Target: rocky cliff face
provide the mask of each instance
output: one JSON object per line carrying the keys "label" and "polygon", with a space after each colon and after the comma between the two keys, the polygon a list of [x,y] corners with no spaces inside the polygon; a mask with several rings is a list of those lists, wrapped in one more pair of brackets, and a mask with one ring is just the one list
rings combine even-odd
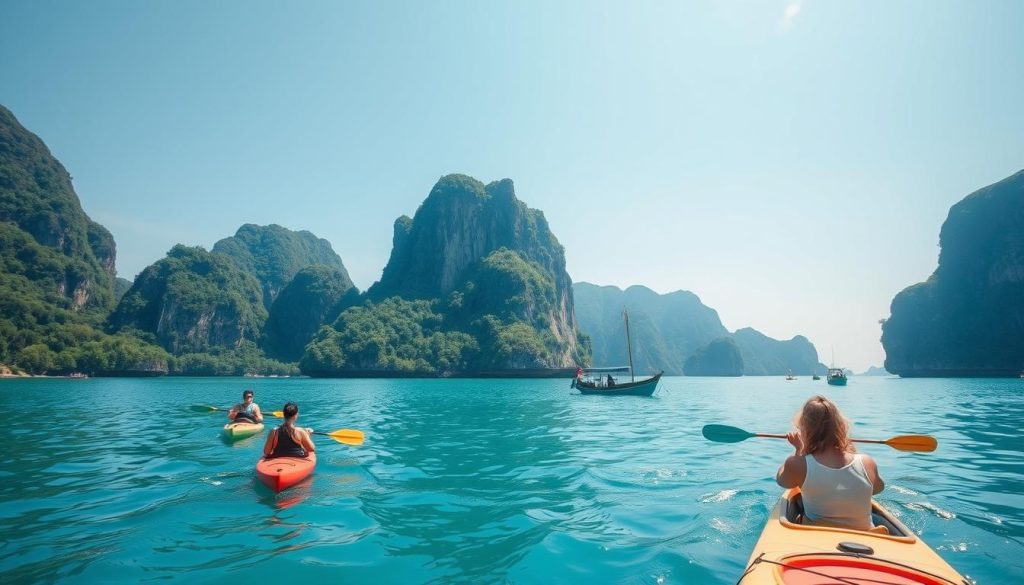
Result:
{"label": "rocky cliff face", "polygon": [[167,257],[148,267],[137,277],[131,288],[123,297],[109,320],[113,330],[133,329],[152,334],[160,345],[172,353],[203,352],[213,348],[238,348],[245,340],[256,342],[267,317],[258,283],[251,275],[245,273],[225,256],[208,252],[202,249],[177,245],[169,252]]}
{"label": "rocky cliff face", "polygon": [[1016,376],[1024,370],[1024,212],[1024,170],[974,193],[952,207],[940,233],[940,253],[938,268],[927,281],[905,288],[892,301],[890,318],[883,323],[882,343],[886,351],[885,370],[901,376]]}
{"label": "rocky cliff face", "polygon": [[[71,183],[71,177],[38,137],[24,128],[8,110],[0,106],[0,223],[8,223],[30,235],[36,244],[49,248],[60,255],[54,259],[60,266],[48,265],[45,270],[48,276],[37,284],[67,299],[72,309],[92,308],[106,312],[114,305],[115,244],[112,236],[104,227],[92,221],[83,210]],[[27,269],[26,275],[35,272]]]}
{"label": "rocky cliff face", "polygon": [[[547,344],[550,354],[542,360],[545,367],[570,367],[579,360],[571,281],[565,269],[564,250],[550,230],[542,212],[529,208],[516,198],[512,181],[507,179],[484,185],[475,179],[462,175],[450,175],[440,179],[412,219],[404,217],[395,222],[394,249],[380,281],[369,289],[368,296],[372,301],[397,296],[407,299],[447,299],[453,294],[472,303],[480,310],[490,312],[510,296],[521,300],[506,306],[510,317],[542,329],[554,342]],[[513,285],[517,293],[502,289],[500,282]],[[467,311],[460,299],[458,311],[468,320]],[[496,284],[484,294],[480,289],[488,283]]]}
{"label": "rocky cliff face", "polygon": [[307,231],[293,231],[278,225],[259,226],[252,224],[246,224],[239,228],[234,236],[220,240],[212,248],[213,252],[227,255],[242,269],[255,277],[260,282],[265,308],[269,309],[280,292],[301,269],[319,264],[334,269],[341,274],[344,283],[351,287],[352,283],[341,259],[327,240],[319,238]]}

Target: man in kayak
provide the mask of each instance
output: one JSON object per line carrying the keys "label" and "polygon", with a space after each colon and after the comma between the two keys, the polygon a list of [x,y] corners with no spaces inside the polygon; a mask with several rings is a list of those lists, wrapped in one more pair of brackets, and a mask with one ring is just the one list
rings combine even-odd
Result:
{"label": "man in kayak", "polygon": [[295,425],[298,415],[298,406],[290,402],[283,407],[284,422],[281,426],[274,429],[268,436],[264,446],[263,453],[266,458],[285,457],[296,457],[305,458],[316,449],[311,437],[313,428],[300,428]]}
{"label": "man in kayak", "polygon": [[233,422],[257,424],[263,423],[263,417],[259,406],[254,401],[253,391],[248,389],[243,392],[243,402],[235,405],[228,411],[228,418]]}
{"label": "man in kayak", "polygon": [[795,453],[786,459],[777,472],[777,483],[784,488],[800,488],[803,498],[803,523],[871,531],[874,527],[871,516],[871,497],[884,489],[885,484],[879,474],[876,463],[870,456],[857,453],[848,435],[849,422],[842,416],[837,406],[825,397],[818,395],[807,401],[796,417],[797,432],[789,432],[786,437],[795,449]]}

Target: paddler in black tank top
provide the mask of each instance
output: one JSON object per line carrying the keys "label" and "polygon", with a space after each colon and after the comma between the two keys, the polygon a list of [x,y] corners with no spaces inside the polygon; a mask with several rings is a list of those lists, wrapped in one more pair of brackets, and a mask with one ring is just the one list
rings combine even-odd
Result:
{"label": "paddler in black tank top", "polygon": [[311,437],[313,428],[302,428],[295,425],[298,415],[298,406],[290,402],[283,407],[284,422],[281,426],[276,428],[268,435],[263,451],[266,458],[285,457],[296,457],[305,458],[316,449]]}

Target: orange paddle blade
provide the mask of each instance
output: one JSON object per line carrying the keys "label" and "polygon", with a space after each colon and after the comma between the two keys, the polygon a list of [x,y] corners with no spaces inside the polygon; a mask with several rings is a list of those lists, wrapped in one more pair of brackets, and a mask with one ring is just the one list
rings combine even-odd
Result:
{"label": "orange paddle blade", "polygon": [[934,437],[926,435],[905,435],[891,438],[882,442],[900,451],[923,452],[931,452],[936,450],[937,446],[937,441]]}

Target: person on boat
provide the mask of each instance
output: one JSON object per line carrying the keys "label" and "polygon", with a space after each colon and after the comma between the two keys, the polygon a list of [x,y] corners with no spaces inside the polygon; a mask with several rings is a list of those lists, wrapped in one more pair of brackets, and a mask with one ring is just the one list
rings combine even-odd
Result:
{"label": "person on boat", "polygon": [[254,393],[250,388],[243,392],[243,402],[235,405],[228,411],[228,418],[233,422],[240,422],[255,424],[259,424],[263,423],[263,417],[259,406],[254,401]]}
{"label": "person on boat", "polygon": [[577,366],[575,376],[571,384],[571,388],[576,388],[579,383],[583,381],[583,371],[582,367]]}
{"label": "person on boat", "polygon": [[609,375],[608,373],[607,380],[607,387],[612,388],[615,384],[615,383],[613,378],[610,373]]}
{"label": "person on boat", "polygon": [[290,402],[285,404],[283,409],[284,423],[268,434],[263,450],[265,458],[286,457],[297,457],[304,458],[316,450],[312,438],[313,428],[302,428],[295,425],[298,415],[298,406],[294,403]]}
{"label": "person on boat", "polygon": [[807,401],[795,419],[797,431],[788,433],[787,438],[796,451],[779,468],[776,478],[782,488],[800,488],[804,506],[803,523],[866,530],[874,529],[871,514],[871,498],[882,491],[885,485],[871,456],[857,453],[848,434],[849,422],[844,418],[835,404],[820,394]]}

